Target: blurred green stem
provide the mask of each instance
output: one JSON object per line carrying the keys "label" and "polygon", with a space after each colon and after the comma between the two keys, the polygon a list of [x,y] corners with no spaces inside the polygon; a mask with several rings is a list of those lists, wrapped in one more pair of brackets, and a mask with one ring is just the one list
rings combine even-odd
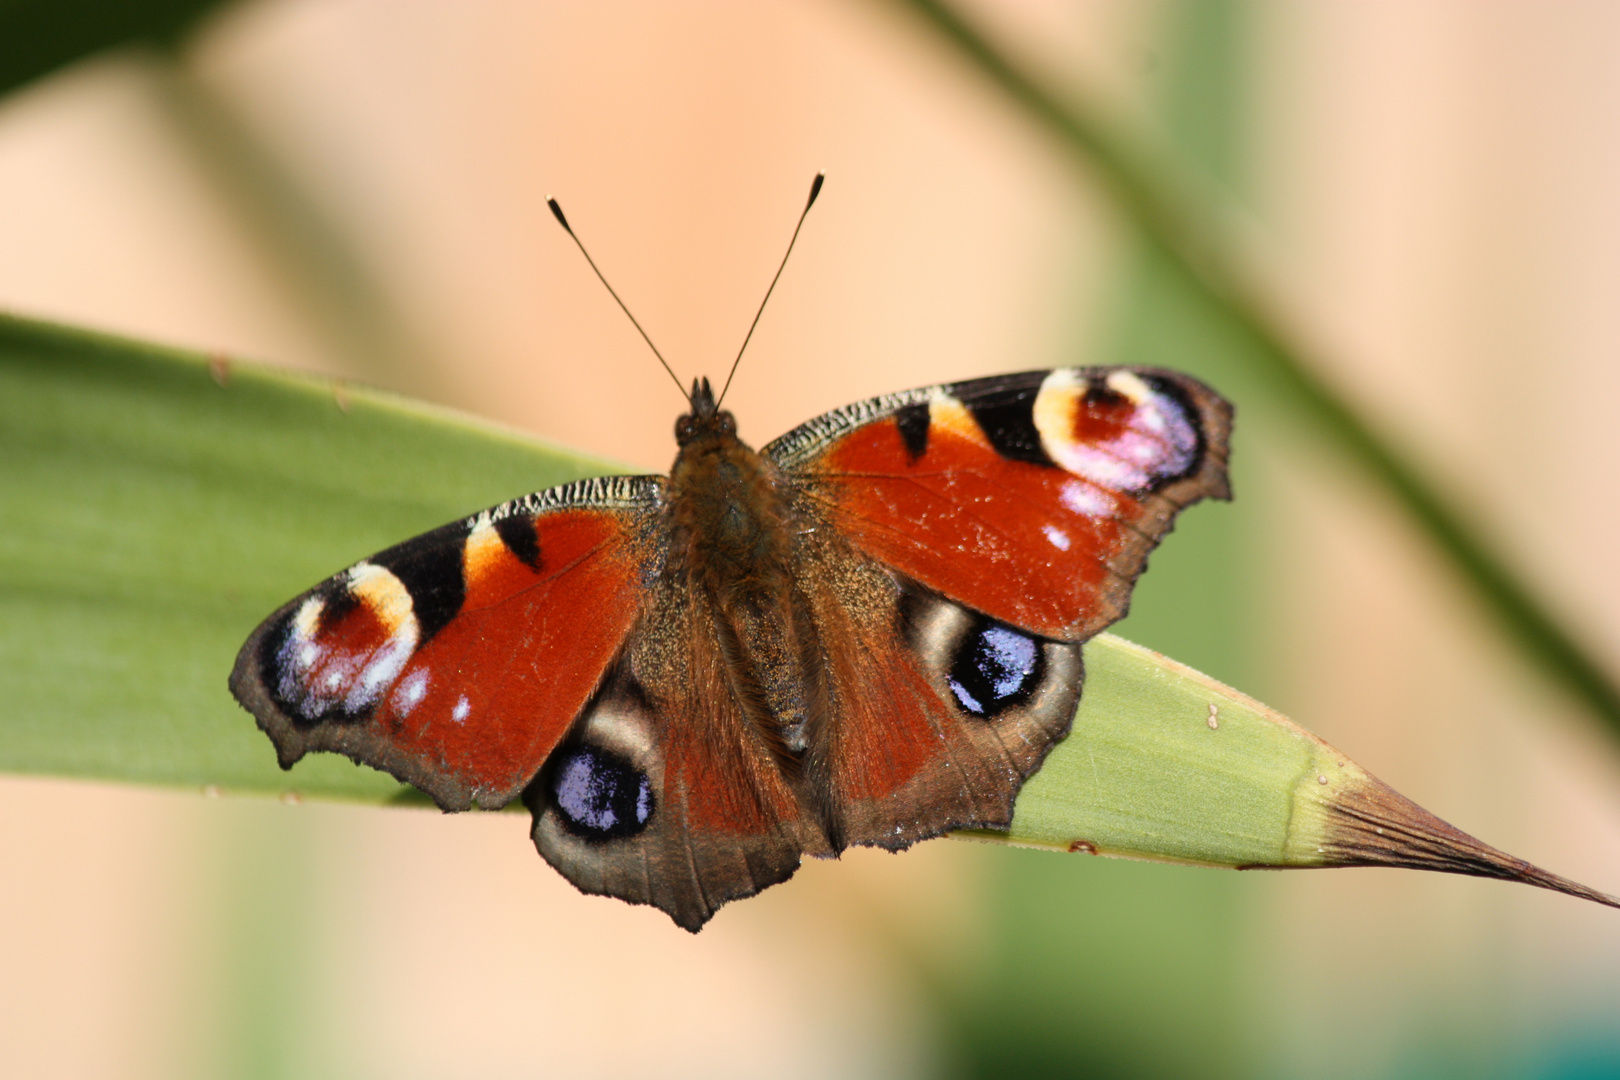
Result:
{"label": "blurred green stem", "polygon": [[1478,534],[1419,471],[1385,441],[1321,378],[1243,274],[1193,201],[1168,180],[1164,165],[1150,160],[1100,120],[1098,111],[1046,86],[1018,66],[949,5],[938,0],[897,0],[925,18],[943,37],[1048,130],[1098,179],[1148,244],[1249,341],[1254,372],[1312,429],[1352,456],[1384,484],[1527,652],[1604,722],[1610,735],[1620,739],[1620,689],[1597,661],[1534,596],[1516,575],[1477,539]]}

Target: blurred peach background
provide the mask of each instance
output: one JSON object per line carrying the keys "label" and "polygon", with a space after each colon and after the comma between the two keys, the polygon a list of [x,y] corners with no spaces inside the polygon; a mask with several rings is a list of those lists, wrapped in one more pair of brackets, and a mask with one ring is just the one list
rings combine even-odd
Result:
{"label": "blurred peach background", "polygon": [[[139,51],[101,57],[49,77],[0,104],[0,307],[188,347],[361,379],[437,400],[651,471],[667,467],[679,397],[543,205],[551,194],[678,373],[724,375],[819,168],[829,177],[728,399],[756,445],[821,411],[876,393],[992,372],[1123,359],[1163,321],[1112,208],[1047,138],[900,7],[856,0],[591,4],[260,0],[229,9],[186,44],[179,66]],[[578,895],[533,854],[524,817],[277,804],[12,777],[0,781],[0,1058],[16,1077],[913,1076],[994,1074],[1132,1076],[1620,1076],[1620,913],[1500,883],[1385,871],[1252,875],[1085,860],[945,841],[815,865],[689,938],[656,912]],[[1317,0],[1307,3],[981,1],[973,15],[1050,78],[1094,95],[1151,139],[1179,147],[1232,207],[1234,235],[1328,376],[1449,488],[1491,538],[1619,672],[1620,302],[1620,6],[1468,0]],[[1620,893],[1620,753],[1516,654],[1387,498],[1306,432],[1239,399],[1238,506],[1197,509],[1166,547],[1123,630],[1278,706],[1443,818],[1553,871]],[[1205,99],[1183,76],[1223,33],[1230,100]],[[1235,130],[1214,150],[1197,146],[1203,109]],[[1214,575],[1213,601],[1178,608],[1173,593]],[[1222,544],[1218,562],[1175,553],[1205,532]],[[255,189],[238,173],[244,145],[260,156]]]}

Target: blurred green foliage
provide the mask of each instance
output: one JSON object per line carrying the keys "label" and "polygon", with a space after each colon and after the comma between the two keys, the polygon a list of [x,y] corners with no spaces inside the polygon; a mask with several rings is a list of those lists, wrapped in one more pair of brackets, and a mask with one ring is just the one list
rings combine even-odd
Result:
{"label": "blurred green foliage", "polygon": [[219,0],[11,0],[0,0],[0,93],[9,92],[60,67],[102,50],[135,42],[168,44],[181,36],[211,9],[219,6]]}

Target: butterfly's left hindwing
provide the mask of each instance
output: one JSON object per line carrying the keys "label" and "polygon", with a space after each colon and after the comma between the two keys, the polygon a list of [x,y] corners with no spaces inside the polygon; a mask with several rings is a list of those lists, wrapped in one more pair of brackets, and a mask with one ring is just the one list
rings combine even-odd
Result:
{"label": "butterfly's left hindwing", "polygon": [[642,602],[641,579],[663,482],[657,477],[609,477],[580,482],[518,500],[422,535],[356,564],[284,606],[258,628],[241,650],[231,680],[232,691],[274,741],[284,768],[314,750],[337,751],[419,787],[445,809],[502,806],[519,795],[590,698],[636,622]]}

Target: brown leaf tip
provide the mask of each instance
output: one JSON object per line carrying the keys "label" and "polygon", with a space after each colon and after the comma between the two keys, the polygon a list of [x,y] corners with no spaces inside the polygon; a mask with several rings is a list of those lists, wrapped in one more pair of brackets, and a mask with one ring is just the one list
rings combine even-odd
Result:
{"label": "brown leaf tip", "polygon": [[1325,866],[1390,866],[1492,878],[1520,882],[1620,908],[1619,899],[1541,869],[1525,861],[1491,847],[1442,820],[1369,775],[1362,782],[1349,784],[1325,802],[1326,825],[1320,852]]}

